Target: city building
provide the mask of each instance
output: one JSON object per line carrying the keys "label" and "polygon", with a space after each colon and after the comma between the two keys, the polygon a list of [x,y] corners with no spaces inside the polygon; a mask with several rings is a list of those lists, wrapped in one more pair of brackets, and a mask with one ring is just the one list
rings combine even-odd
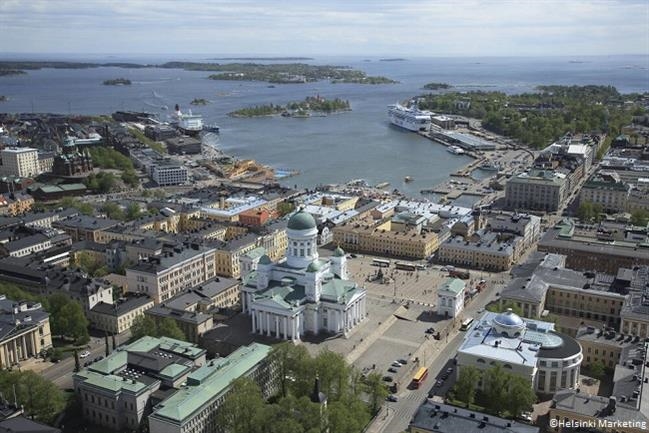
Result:
{"label": "city building", "polygon": [[472,432],[491,433],[539,433],[539,427],[510,420],[442,403],[426,400],[418,409],[410,423],[408,432],[413,433],[468,433]]}
{"label": "city building", "polygon": [[584,358],[581,365],[588,366],[599,361],[606,368],[613,369],[621,360],[626,358],[625,353],[631,349],[639,341],[639,337],[634,343],[634,337],[622,334],[618,334],[613,330],[604,328],[600,329],[590,326],[581,326],[576,333],[576,339],[582,348]]}
{"label": "city building", "polygon": [[649,347],[648,342],[639,342],[637,337],[634,343],[626,347],[622,352],[620,361],[616,364],[613,376],[613,390],[609,397],[593,395],[576,389],[568,389],[560,390],[554,395],[548,416],[549,425],[547,431],[556,432],[587,431],[595,431],[609,433],[639,433],[646,432],[649,427],[649,371],[647,354]]}
{"label": "city building", "polygon": [[193,155],[200,154],[202,150],[202,146],[201,141],[195,138],[187,136],[181,136],[179,137],[171,137],[164,140],[167,150],[169,154],[180,155]]}
{"label": "city building", "polygon": [[620,331],[627,335],[632,335],[644,339],[649,338],[649,286],[645,286],[644,288],[629,294],[620,312],[621,322]]}
{"label": "city building", "polygon": [[105,236],[104,232],[119,225],[121,222],[117,220],[107,219],[84,215],[79,215],[72,217],[56,221],[52,223],[52,227],[61,229],[67,233],[71,238],[73,242],[88,240],[98,243],[105,243],[109,241]]}
{"label": "city building", "polygon": [[[580,345],[572,337],[554,331],[554,323],[521,318],[510,310],[503,313],[485,312],[481,318],[476,320],[467,333],[464,340],[457,353],[457,375],[465,367],[471,366],[483,371],[499,364],[506,372],[526,378],[535,391],[542,393],[553,393],[560,389],[578,387],[582,352]],[[482,387],[481,380],[478,387]]]}
{"label": "city building", "polygon": [[150,257],[125,270],[129,291],[148,293],[156,304],[166,301],[183,290],[197,286],[216,276],[215,263],[215,257],[216,249],[194,243],[175,247],[172,251],[165,252],[160,256]]}
{"label": "city building", "polygon": [[622,181],[619,175],[615,172],[603,170],[594,175],[585,182],[579,194],[579,202],[584,203],[588,202],[601,205],[603,211],[612,213],[623,212],[627,210],[630,190],[630,186]]}
{"label": "city building", "polygon": [[38,303],[18,302],[7,299],[5,295],[0,295],[0,368],[4,369],[19,365],[21,361],[40,356],[42,351],[52,347],[49,319],[49,314],[43,310],[42,306]]}
{"label": "city building", "polygon": [[0,433],[61,433],[61,430],[32,420],[21,415],[19,416],[8,418],[0,421]]}
{"label": "city building", "polygon": [[1,164],[0,167],[0,174],[7,176],[28,177],[34,177],[40,174],[40,169],[37,149],[17,147],[8,147],[10,148],[5,148],[0,151]]}
{"label": "city building", "polygon": [[151,179],[159,186],[164,186],[181,185],[186,183],[188,179],[188,169],[178,162],[173,162],[169,161],[169,162],[155,164],[151,169]]}
{"label": "city building", "polygon": [[256,270],[250,272],[244,280],[241,291],[243,311],[251,316],[253,332],[281,339],[298,340],[306,333],[318,334],[323,331],[336,334],[341,333],[346,334],[366,317],[366,292],[354,282],[347,279],[347,267],[345,253],[338,247],[329,260],[320,260],[317,247],[317,228],[315,220],[309,213],[300,210],[289,219],[287,227],[288,245],[286,258],[274,264],[268,256],[262,256],[259,260]]}
{"label": "city building", "polygon": [[466,285],[464,281],[456,278],[448,278],[443,285],[438,288],[437,294],[438,298],[437,303],[438,306],[437,313],[442,316],[449,317],[458,317],[464,306],[465,290]]}
{"label": "city building", "polygon": [[16,193],[10,193],[12,194],[0,195],[0,214],[4,215],[13,216],[23,215],[31,210],[34,203],[34,198],[28,194]]}
{"label": "city building", "polygon": [[436,258],[440,263],[499,272],[507,270],[514,264],[515,258],[514,252],[516,248],[511,239],[501,240],[498,234],[494,232],[484,232],[480,231],[473,234],[469,240],[460,236],[456,236],[448,240],[440,245]]}
{"label": "city building", "polygon": [[65,145],[62,153],[55,156],[54,158],[51,172],[54,176],[66,178],[73,177],[85,177],[93,171],[93,167],[92,158],[87,149],[84,151],[78,151],[75,145]]}
{"label": "city building", "polygon": [[111,430],[120,432],[138,430],[144,424],[154,402],[165,398],[165,390],[181,387],[188,379],[189,374],[206,364],[205,350],[198,347],[194,344],[168,338],[155,338],[147,336],[113,352],[104,359],[93,363],[73,375],[74,389],[85,420]]}
{"label": "city building", "polygon": [[214,359],[189,374],[185,385],[161,402],[154,406],[152,412],[149,416],[149,432],[154,433],[208,433],[220,431],[217,421],[218,409],[231,390],[231,382],[238,378],[246,377],[251,379],[260,386],[263,398],[268,398],[275,394],[278,389],[278,372],[276,367],[270,360],[268,356],[271,350],[269,346],[254,343],[249,346],[239,348],[227,357]]}
{"label": "city building", "polygon": [[145,311],[153,307],[153,300],[147,296],[142,294],[134,294],[128,293],[123,297],[119,298],[112,303],[99,302],[89,310],[87,316],[93,328],[112,334],[119,334],[131,328],[135,320],[139,317],[143,315]]}
{"label": "city building", "polygon": [[531,170],[511,177],[506,184],[506,192],[505,199],[507,208],[512,209],[540,210],[550,212],[558,210],[563,204],[569,196],[570,190],[565,174],[548,170],[531,169]]}
{"label": "city building", "polygon": [[649,266],[649,244],[646,228],[634,228],[623,225],[619,228],[613,228],[609,230],[602,224],[595,229],[581,228],[572,220],[564,219],[554,227],[547,230],[538,243],[538,251],[559,254],[566,256],[566,266],[572,269],[584,271],[596,270],[615,275],[620,267],[632,269],[636,266]]}
{"label": "city building", "polygon": [[[568,257],[557,254],[534,253],[524,265],[512,271],[513,277],[502,292],[500,300],[500,306],[512,304],[519,308],[525,317],[540,318],[548,312],[562,316],[560,323],[562,331],[574,336],[581,321],[590,321],[618,328],[620,324],[620,312],[625,302],[625,295],[616,289],[615,279],[611,276],[594,272],[586,273],[566,268]],[[576,323],[565,319],[578,318]]]}
{"label": "city building", "polygon": [[439,238],[437,232],[426,230],[421,230],[423,222],[416,218],[411,225],[404,223],[405,216],[395,216],[395,220],[389,219],[378,221],[368,218],[361,220],[353,220],[345,222],[333,228],[333,243],[350,251],[396,257],[404,257],[416,259],[425,259],[434,253],[439,248]]}

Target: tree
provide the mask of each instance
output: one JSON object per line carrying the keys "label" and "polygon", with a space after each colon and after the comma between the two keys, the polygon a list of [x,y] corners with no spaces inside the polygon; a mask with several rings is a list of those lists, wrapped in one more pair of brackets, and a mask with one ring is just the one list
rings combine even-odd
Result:
{"label": "tree", "polygon": [[364,382],[366,393],[369,395],[370,411],[373,414],[377,413],[388,394],[388,392],[380,374],[376,372],[368,374]]}
{"label": "tree", "polygon": [[66,294],[54,294],[49,297],[49,311],[51,319],[52,334],[74,339],[77,344],[84,344],[89,341],[88,322],[81,305],[77,301],[70,299]]}
{"label": "tree", "polygon": [[605,375],[605,368],[604,364],[600,361],[595,361],[589,365],[588,368],[589,371],[592,376],[598,379],[602,379]]}
{"label": "tree", "polygon": [[49,423],[54,421],[65,406],[65,399],[62,391],[57,388],[54,384],[44,379],[40,376],[30,371],[23,372],[15,371],[0,371],[0,391],[5,397],[12,396],[15,388],[17,404],[24,406],[26,414],[40,422]]}
{"label": "tree", "polygon": [[290,202],[285,201],[280,203],[277,206],[277,210],[280,216],[282,217],[292,212],[295,208],[295,204]]}
{"label": "tree", "polygon": [[108,218],[120,220],[124,220],[125,216],[124,212],[120,206],[113,202],[106,202],[101,209],[108,217]]}
{"label": "tree", "polygon": [[131,203],[127,206],[125,218],[129,221],[135,220],[141,216],[142,212],[140,207],[138,203],[132,202],[134,203]]}
{"label": "tree", "polygon": [[263,421],[261,417],[264,412],[264,401],[259,386],[249,378],[242,377],[234,380],[227,398],[223,402],[217,413],[217,424],[225,431],[229,433],[261,433],[262,429]]}
{"label": "tree", "polygon": [[487,370],[483,374],[483,387],[486,398],[486,408],[493,413],[498,414],[506,409],[507,395],[507,388],[508,378],[506,373],[500,365],[496,365],[496,366]]}
{"label": "tree", "polygon": [[458,379],[454,387],[454,394],[458,400],[465,403],[468,408],[475,400],[475,391],[479,382],[481,373],[477,368],[468,366],[469,367],[461,367]]}
{"label": "tree", "polygon": [[320,381],[321,389],[331,400],[340,400],[347,396],[350,391],[349,375],[350,369],[344,358],[340,355],[329,350],[325,349],[318,354],[314,360],[314,364],[312,368],[319,377]]}
{"label": "tree", "polygon": [[145,336],[156,336],[157,332],[155,321],[149,316],[145,315],[141,315],[134,319],[131,328],[131,334],[132,340],[137,340]]}
{"label": "tree", "polygon": [[132,340],[136,340],[145,336],[158,337],[166,337],[181,340],[186,340],[186,337],[175,321],[170,318],[165,318],[158,320],[143,314],[134,319],[133,324],[131,328]]}
{"label": "tree", "polygon": [[506,302],[504,303],[496,303],[488,305],[486,308],[488,311],[500,313],[505,312],[509,309],[511,309],[513,313],[519,316],[523,317],[524,315],[522,309],[512,302]]}
{"label": "tree", "polygon": [[631,222],[632,224],[637,226],[646,227],[649,221],[649,212],[643,209],[637,209],[632,212],[631,217]]}
{"label": "tree", "polygon": [[170,318],[165,318],[157,322],[157,337],[166,337],[175,339],[180,340],[186,340],[186,337],[182,330],[178,327],[177,322]]}
{"label": "tree", "polygon": [[72,208],[76,209],[81,213],[85,215],[92,215],[94,211],[94,207],[91,204],[82,202],[75,198],[71,197],[64,197],[60,202],[61,207],[68,209],[68,208]]}
{"label": "tree", "polygon": [[529,381],[519,376],[508,374],[507,395],[507,400],[506,407],[508,412],[514,417],[518,417],[524,411],[531,411],[534,403],[536,403],[536,395]]}

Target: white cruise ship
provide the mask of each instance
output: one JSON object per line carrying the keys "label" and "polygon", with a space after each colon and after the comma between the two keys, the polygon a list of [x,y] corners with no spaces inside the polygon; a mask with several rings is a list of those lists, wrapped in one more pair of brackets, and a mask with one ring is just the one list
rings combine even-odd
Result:
{"label": "white cruise ship", "polygon": [[389,110],[388,111],[390,122],[394,125],[416,132],[421,131],[425,131],[429,129],[431,122],[431,117],[432,113],[428,111],[422,111],[414,107],[411,108],[402,106],[398,103],[393,105],[388,106]]}
{"label": "white cruise ship", "polygon": [[193,114],[192,115],[191,110],[189,114],[183,114],[180,110],[178,105],[175,106],[175,112],[173,117],[172,122],[176,127],[184,133],[188,135],[193,136],[198,135],[203,129],[203,123],[202,116]]}

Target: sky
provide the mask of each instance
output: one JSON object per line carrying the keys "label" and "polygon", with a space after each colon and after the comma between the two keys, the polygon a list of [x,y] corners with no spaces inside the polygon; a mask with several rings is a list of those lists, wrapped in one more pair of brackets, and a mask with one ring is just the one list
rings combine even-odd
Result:
{"label": "sky", "polygon": [[310,56],[327,55],[380,56],[525,56],[649,54],[649,0],[443,0],[439,1],[397,0],[331,0],[327,1],[291,0],[224,1],[210,0],[0,0],[0,54],[22,53],[45,54],[164,54],[181,56],[185,54]]}

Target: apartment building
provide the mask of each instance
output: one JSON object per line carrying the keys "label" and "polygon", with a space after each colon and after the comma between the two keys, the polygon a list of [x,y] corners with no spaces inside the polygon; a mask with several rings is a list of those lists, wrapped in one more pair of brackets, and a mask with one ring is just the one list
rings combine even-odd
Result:
{"label": "apartment building", "polygon": [[38,158],[38,153],[37,149],[27,148],[10,147],[1,150],[0,153],[1,162],[0,169],[0,173],[5,176],[28,177],[33,177],[37,176],[41,173]]}
{"label": "apartment building", "polygon": [[139,317],[143,315],[145,311],[153,307],[154,303],[151,298],[143,294],[126,294],[126,296],[119,298],[113,303],[100,302],[89,311],[87,316],[93,328],[112,334],[119,334],[131,328],[135,320]]}
{"label": "apartment building", "polygon": [[126,276],[129,291],[146,293],[158,304],[167,300],[184,290],[199,285],[216,276],[216,248],[193,244],[174,247],[173,251],[168,251],[159,256],[149,257],[147,261],[142,261],[126,270]]}
{"label": "apartment building", "polygon": [[612,213],[623,212],[627,210],[630,190],[630,186],[622,181],[619,175],[615,172],[603,170],[593,176],[585,182],[579,194],[579,203],[589,202],[601,205],[604,211]]}
{"label": "apartment building", "polygon": [[549,170],[533,169],[527,172],[521,173],[509,179],[506,184],[506,193],[505,197],[507,209],[517,209],[538,210],[552,212],[560,208],[569,195],[570,191],[568,180],[565,174]]}

